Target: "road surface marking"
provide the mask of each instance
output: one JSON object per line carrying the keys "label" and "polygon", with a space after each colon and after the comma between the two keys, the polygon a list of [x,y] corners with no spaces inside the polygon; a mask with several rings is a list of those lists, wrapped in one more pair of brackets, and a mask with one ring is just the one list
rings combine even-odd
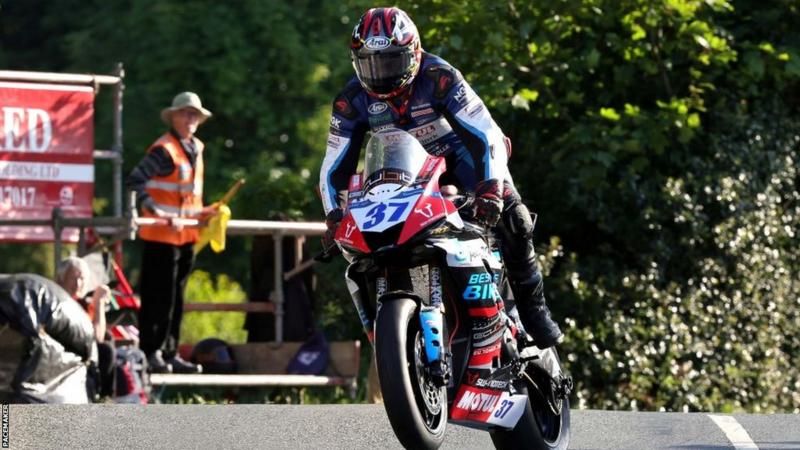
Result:
{"label": "road surface marking", "polygon": [[747,432],[733,416],[723,415],[708,415],[725,434],[736,450],[742,449],[753,450],[758,450],[758,446],[753,441]]}

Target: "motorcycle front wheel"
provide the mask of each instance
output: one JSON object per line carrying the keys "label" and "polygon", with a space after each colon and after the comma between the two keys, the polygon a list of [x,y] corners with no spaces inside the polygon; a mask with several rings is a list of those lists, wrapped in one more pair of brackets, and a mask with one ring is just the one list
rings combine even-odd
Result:
{"label": "motorcycle front wheel", "polygon": [[446,388],[435,386],[427,373],[424,343],[418,318],[416,313],[417,305],[415,301],[407,298],[389,300],[381,305],[375,323],[375,349],[378,374],[386,412],[395,434],[403,446],[410,449],[436,449],[443,443],[447,421],[447,403]]}

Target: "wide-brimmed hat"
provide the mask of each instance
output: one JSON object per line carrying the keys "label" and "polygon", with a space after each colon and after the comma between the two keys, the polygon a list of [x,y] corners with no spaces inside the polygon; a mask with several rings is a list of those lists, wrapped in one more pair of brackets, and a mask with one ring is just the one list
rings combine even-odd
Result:
{"label": "wide-brimmed hat", "polygon": [[175,96],[172,102],[172,106],[164,109],[161,112],[161,118],[166,124],[171,125],[171,115],[176,111],[187,108],[191,108],[196,110],[201,114],[200,123],[202,123],[213,115],[209,110],[202,107],[201,101],[198,95],[192,92],[182,92]]}

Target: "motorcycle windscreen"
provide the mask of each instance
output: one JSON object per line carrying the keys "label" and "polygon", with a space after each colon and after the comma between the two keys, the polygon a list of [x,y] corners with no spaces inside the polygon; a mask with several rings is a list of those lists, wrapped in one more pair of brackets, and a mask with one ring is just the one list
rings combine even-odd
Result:
{"label": "motorcycle windscreen", "polygon": [[364,171],[365,176],[363,186],[364,199],[375,202],[381,202],[396,196],[400,190],[414,185],[418,175],[423,167],[428,155],[420,143],[408,133],[402,130],[392,128],[375,133],[367,143],[365,158]]}
{"label": "motorcycle windscreen", "polygon": [[350,211],[362,233],[383,233],[399,224],[405,222],[423,191],[423,187],[418,186],[417,178],[427,159],[427,154],[419,142],[405,131],[394,129],[387,129],[374,134],[369,140],[366,151],[363,190],[363,194],[358,201],[350,205]]}

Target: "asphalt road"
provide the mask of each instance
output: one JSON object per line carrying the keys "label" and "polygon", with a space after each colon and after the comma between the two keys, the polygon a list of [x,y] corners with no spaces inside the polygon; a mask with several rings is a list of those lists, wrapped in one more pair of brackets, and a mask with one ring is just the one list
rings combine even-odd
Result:
{"label": "asphalt road", "polygon": [[[153,405],[142,406],[116,405],[10,405],[8,436],[11,449],[183,449],[400,449],[381,405],[323,405],[313,406],[279,405]],[[746,415],[722,416],[722,427],[708,414],[654,413],[597,411],[572,411],[573,430],[570,449],[690,449],[694,450],[749,449],[800,449],[800,415]],[[487,433],[450,424],[443,449],[485,449],[493,447]],[[742,426],[743,431],[730,428],[730,424]]]}

